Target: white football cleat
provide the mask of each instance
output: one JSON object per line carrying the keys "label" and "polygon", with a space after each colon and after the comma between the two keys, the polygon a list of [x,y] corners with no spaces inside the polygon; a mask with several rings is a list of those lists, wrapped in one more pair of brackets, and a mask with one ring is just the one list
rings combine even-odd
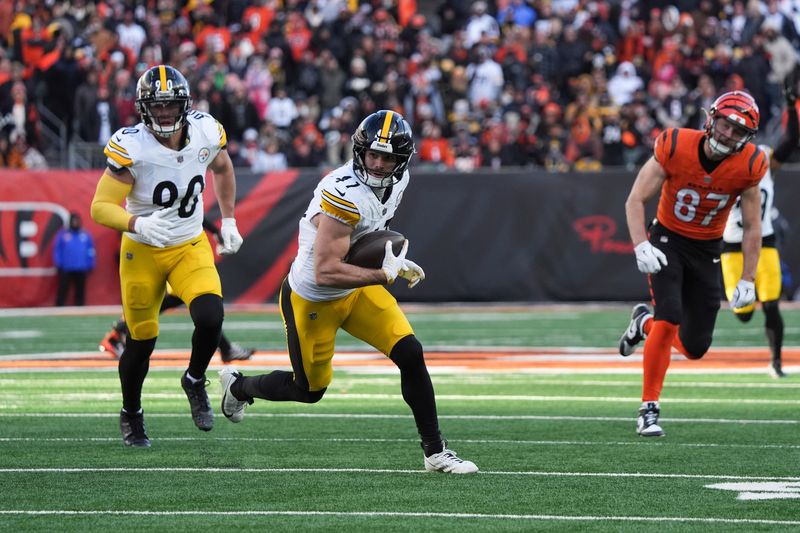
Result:
{"label": "white football cleat", "polygon": [[659,402],[643,402],[639,410],[639,415],[637,419],[637,432],[640,436],[647,437],[661,437],[666,435],[658,422],[660,411]]}
{"label": "white football cleat", "polygon": [[460,474],[466,474],[478,472],[478,468],[473,462],[461,459],[457,457],[456,453],[444,447],[443,451],[424,458],[424,463],[426,471]]}
{"label": "white football cleat", "polygon": [[253,403],[253,399],[247,400],[238,400],[231,392],[231,386],[240,378],[244,376],[231,367],[226,367],[219,371],[219,378],[222,389],[222,394],[221,409],[226,418],[235,423],[239,422],[243,419],[245,409],[247,405]]}

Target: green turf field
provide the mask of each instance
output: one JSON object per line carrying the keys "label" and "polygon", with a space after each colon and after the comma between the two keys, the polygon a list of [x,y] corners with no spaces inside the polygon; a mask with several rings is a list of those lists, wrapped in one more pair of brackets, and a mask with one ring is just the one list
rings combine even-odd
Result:
{"label": "green turf field", "polygon": [[[438,308],[434,306],[425,310],[408,312],[408,317],[423,345],[429,349],[439,349],[495,347],[594,347],[615,348],[622,332],[628,324],[630,307],[614,306],[571,306],[548,308],[516,309],[480,307],[455,310],[451,307]],[[10,354],[49,353],[69,351],[95,351],[99,341],[117,316],[113,315],[86,315],[56,316],[38,312],[32,315],[0,311],[0,356]],[[281,318],[277,313],[227,313],[224,329],[232,340],[264,350],[286,350]],[[748,324],[739,323],[728,310],[720,310],[715,335],[715,346],[765,346],[763,316],[759,311]],[[193,326],[184,308],[161,316],[161,328],[157,349],[187,349]],[[800,346],[800,309],[784,310],[785,346]],[[342,350],[363,349],[366,345],[342,332],[336,346]]]}
{"label": "green turf field", "polygon": [[[0,530],[7,531],[367,531],[796,531],[800,529],[800,381],[793,375],[779,382],[762,374],[669,374],[662,399],[664,439],[639,438],[634,430],[641,376],[629,373],[433,373],[442,428],[453,449],[482,468],[478,475],[460,476],[425,473],[412,418],[401,397],[396,373],[337,372],[324,400],[314,405],[259,402],[249,407],[243,423],[234,425],[219,415],[213,432],[202,433],[193,426],[177,369],[152,369],[144,386],[144,405],[152,449],[129,449],[122,446],[118,431],[119,385],[115,371],[84,370],[0,371]],[[624,307],[499,312],[487,309],[410,312],[410,319],[427,347],[614,346],[628,319]],[[0,354],[62,353],[93,350],[113,316],[0,316]],[[230,313],[225,325],[231,339],[263,349],[283,349],[281,326],[275,314]],[[763,346],[760,315],[744,328],[723,311],[716,336],[717,344],[728,346]],[[190,331],[186,314],[165,315],[159,348],[185,348]],[[796,312],[786,312],[787,346],[800,346]],[[216,379],[209,390],[217,412],[220,395]],[[343,336],[339,346],[357,348],[361,345]]]}

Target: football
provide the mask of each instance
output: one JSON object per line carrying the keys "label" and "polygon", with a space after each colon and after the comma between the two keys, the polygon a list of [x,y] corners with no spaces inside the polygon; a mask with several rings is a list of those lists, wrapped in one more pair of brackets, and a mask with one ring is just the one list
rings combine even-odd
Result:
{"label": "football", "polygon": [[366,268],[381,268],[385,253],[385,244],[387,240],[391,240],[394,254],[399,254],[402,249],[405,238],[402,234],[389,230],[378,230],[367,234],[361,237],[352,244],[344,260],[347,263]]}

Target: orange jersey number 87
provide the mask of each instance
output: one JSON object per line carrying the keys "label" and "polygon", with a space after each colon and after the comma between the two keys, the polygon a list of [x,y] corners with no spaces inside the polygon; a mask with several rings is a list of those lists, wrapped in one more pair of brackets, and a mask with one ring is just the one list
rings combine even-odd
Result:
{"label": "orange jersey number 87", "polygon": [[[678,191],[676,195],[676,201],[674,207],[674,214],[677,219],[687,223],[691,222],[695,217],[697,213],[697,208],[702,200],[700,193],[693,189],[687,188],[683,188]],[[705,199],[713,202],[717,202],[716,206],[709,210],[708,214],[705,216],[700,224],[702,226],[708,226],[716,214],[726,206],[730,198],[729,194],[712,193],[706,194]]]}

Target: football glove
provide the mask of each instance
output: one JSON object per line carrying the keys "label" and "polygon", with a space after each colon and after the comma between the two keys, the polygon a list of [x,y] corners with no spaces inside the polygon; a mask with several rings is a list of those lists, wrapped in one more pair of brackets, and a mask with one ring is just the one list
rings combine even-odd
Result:
{"label": "football glove", "polygon": [[647,239],[634,247],[638,268],[641,273],[650,274],[659,272],[663,266],[667,266],[667,258],[659,249],[654,247]]}
{"label": "football glove", "polygon": [[385,247],[385,253],[381,269],[382,269],[386,277],[388,284],[392,284],[403,269],[406,262],[405,258],[408,248],[408,240],[406,239],[400,252],[397,256],[394,255],[391,241],[387,240]]}
{"label": "football glove", "polygon": [[425,279],[425,274],[423,269],[413,261],[406,259],[405,258],[403,266],[398,275],[408,281],[408,288],[412,288]]}
{"label": "football glove", "polygon": [[748,306],[754,303],[756,295],[754,282],[740,279],[734,291],[730,304],[732,308],[737,309]]}
{"label": "football glove", "polygon": [[238,252],[243,242],[243,240],[237,228],[235,218],[223,218],[221,223],[220,234],[222,240],[221,245],[217,247],[217,252],[221,255],[231,255]]}
{"label": "football glove", "polygon": [[162,248],[175,236],[168,226],[168,222],[165,220],[168,212],[166,209],[160,209],[147,216],[138,216],[134,223],[134,231],[141,236],[153,246]]}

